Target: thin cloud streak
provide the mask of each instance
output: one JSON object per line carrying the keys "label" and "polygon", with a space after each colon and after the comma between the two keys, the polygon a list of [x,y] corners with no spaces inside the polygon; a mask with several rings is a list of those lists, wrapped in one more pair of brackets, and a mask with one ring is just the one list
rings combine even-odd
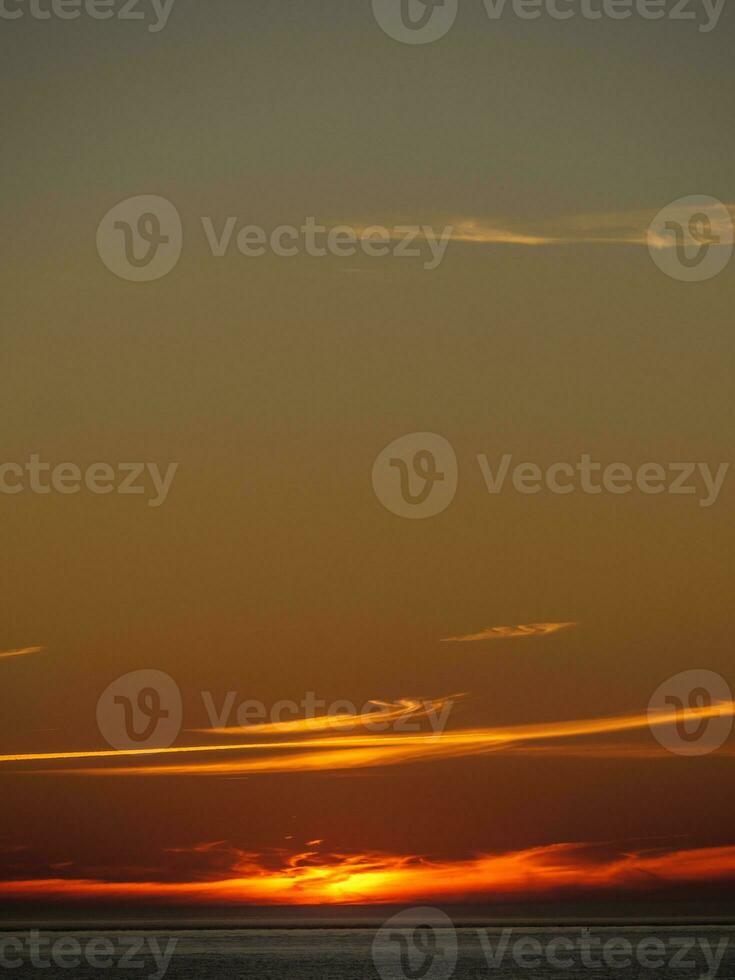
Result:
{"label": "thin cloud streak", "polygon": [[465,695],[459,694],[447,698],[425,701],[414,699],[400,699],[396,702],[371,701],[376,710],[355,714],[345,713],[296,719],[284,722],[273,722],[241,726],[194,729],[198,734],[214,734],[223,736],[248,734],[253,735],[303,734],[327,731],[344,731],[363,726],[369,729],[390,724],[411,718],[415,720],[440,714]]}
{"label": "thin cloud streak", "polygon": [[648,226],[655,216],[656,211],[613,214],[587,214],[561,217],[553,221],[541,222],[535,229],[528,225],[513,227],[507,224],[503,226],[480,219],[460,219],[454,223],[451,241],[464,242],[470,244],[517,244],[529,246],[596,244],[646,245],[648,241]]}
{"label": "thin cloud streak", "polygon": [[439,642],[472,642],[546,635],[579,625],[575,622],[549,622],[505,626],[488,627],[477,633],[444,638]]}
{"label": "thin cloud streak", "polygon": [[23,648],[2,652],[0,652],[0,660],[30,655],[39,653],[43,651],[45,647],[39,646],[30,646]]}
{"label": "thin cloud streak", "polygon": [[[658,210],[639,210],[626,212],[594,213],[566,216],[540,223],[535,227],[514,222],[496,223],[475,219],[461,219],[454,224],[450,241],[480,244],[517,244],[529,246],[569,245],[582,244],[652,246],[659,248],[677,247],[674,236],[657,237],[649,228]],[[712,234],[728,240],[732,234],[732,228],[715,223],[712,228]],[[735,219],[735,204],[725,204],[731,216]],[[685,225],[689,218],[689,211],[685,209],[680,216]]]}
{"label": "thin cloud streak", "polygon": [[[448,241],[469,244],[521,245],[530,247],[589,244],[596,245],[628,245],[664,248],[677,247],[674,237],[658,238],[648,229],[659,210],[655,208],[616,212],[565,215],[539,221],[504,218],[495,219],[458,217],[447,221],[443,218],[423,227],[444,227],[449,230]],[[358,225],[358,230],[379,227],[386,232],[387,240],[399,236],[399,226],[389,220],[385,226]],[[712,228],[713,235],[729,237],[733,231],[716,222]],[[735,204],[724,204],[731,216],[735,220]],[[689,210],[683,210],[681,223],[686,224],[689,218]],[[426,237],[423,228],[420,237]]]}
{"label": "thin cloud streak", "polygon": [[210,761],[188,760],[180,764],[151,764],[121,767],[63,768],[19,771],[52,774],[100,776],[237,776],[282,773],[324,772],[471,757],[513,751],[524,744],[542,743],[550,740],[614,734],[703,719],[735,716],[735,701],[730,701],[681,711],[673,709],[650,714],[642,713],[621,716],[492,728],[467,729],[439,734],[338,735],[265,743],[256,742],[94,752],[71,752],[5,756],[0,757],[0,763],[56,762],[213,753],[249,753],[248,757],[224,761],[217,759]]}

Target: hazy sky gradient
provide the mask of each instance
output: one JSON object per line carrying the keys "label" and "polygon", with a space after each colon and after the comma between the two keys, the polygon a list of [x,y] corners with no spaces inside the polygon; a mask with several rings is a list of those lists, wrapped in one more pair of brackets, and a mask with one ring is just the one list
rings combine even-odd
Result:
{"label": "hazy sky gradient", "polygon": [[[576,215],[651,212],[688,193],[735,201],[731,9],[709,35],[688,23],[488,20],[481,3],[462,3],[454,30],[438,43],[410,48],[383,35],[363,0],[269,0],[265,3],[177,1],[165,31],[151,35],[137,23],[1,21],[5,258],[0,266],[2,461],[25,461],[33,451],[52,461],[145,460],[181,464],[166,505],[152,510],[136,497],[0,495],[3,527],[0,652],[43,645],[45,655],[7,658],[0,668],[0,754],[105,748],[94,721],[97,697],[116,676],[142,667],[166,670],[182,687],[187,728],[207,726],[201,690],[272,702],[314,691],[327,701],[437,697],[468,691],[452,720],[459,727],[516,725],[641,712],[665,677],[698,666],[732,677],[733,492],[730,482],[709,510],[690,497],[487,495],[475,454],[549,463],[590,453],[601,462],[728,461],[733,450],[733,264],[714,280],[692,285],[664,277],[641,246],[451,244],[440,268],[427,273],[418,260],[211,257],[199,224],[202,215],[272,226],[313,216],[325,223],[481,222],[552,228]],[[68,876],[171,873],[164,849],[218,841],[258,854],[323,838],[330,853],[438,854],[448,859],[571,842],[652,838],[686,848],[733,844],[729,758],[547,759],[530,756],[455,760],[339,774],[305,773],[238,779],[103,780],[1,773],[0,859],[9,878],[47,878],[54,863]],[[113,278],[94,251],[97,223],[118,200],[147,192],[174,201],[184,221],[185,251],[178,267],[162,281],[139,285]],[[416,430],[440,433],[453,443],[460,465],[460,490],[448,511],[430,521],[401,521],[378,504],[369,481],[374,458],[393,439]],[[484,643],[442,643],[498,624],[579,623],[551,635]]]}

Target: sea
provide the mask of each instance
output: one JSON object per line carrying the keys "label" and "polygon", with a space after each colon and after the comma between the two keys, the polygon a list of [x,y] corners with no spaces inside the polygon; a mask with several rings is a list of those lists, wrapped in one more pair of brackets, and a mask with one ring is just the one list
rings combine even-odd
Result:
{"label": "sea", "polygon": [[448,925],[442,921],[413,925],[390,921],[381,927],[137,929],[14,929],[0,931],[0,976],[46,980],[105,980],[110,977],[131,980],[388,980],[588,980],[735,980],[735,925],[663,925],[520,926]]}

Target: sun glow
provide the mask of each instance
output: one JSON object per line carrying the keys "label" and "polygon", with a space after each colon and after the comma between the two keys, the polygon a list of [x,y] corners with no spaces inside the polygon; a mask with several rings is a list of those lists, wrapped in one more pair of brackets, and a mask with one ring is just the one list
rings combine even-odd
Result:
{"label": "sun glow", "polygon": [[489,900],[516,896],[540,897],[561,890],[573,892],[619,890],[654,892],[658,888],[708,881],[735,881],[735,846],[679,850],[663,849],[643,851],[613,850],[602,856],[598,845],[564,843],[456,860],[382,854],[323,855],[310,851],[283,858],[280,868],[267,867],[258,856],[242,854],[235,860],[229,876],[192,881],[122,881],[79,879],[47,879],[0,882],[0,898],[13,899],[125,900],[206,905],[271,904],[360,904],[430,900]]}

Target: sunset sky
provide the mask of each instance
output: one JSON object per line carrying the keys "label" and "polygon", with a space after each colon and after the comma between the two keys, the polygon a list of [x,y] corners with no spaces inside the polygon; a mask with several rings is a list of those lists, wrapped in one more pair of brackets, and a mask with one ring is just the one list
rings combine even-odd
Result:
{"label": "sunset sky", "polygon": [[[488,19],[481,2],[463,3],[452,31],[437,43],[410,47],[385,36],[364,0],[176,1],[165,29],[151,34],[141,22],[1,20],[5,254],[0,266],[2,462],[150,462],[179,465],[165,504],[151,508],[141,495],[2,493],[0,624],[0,904],[5,914],[26,919],[85,906],[115,909],[408,902],[567,902],[721,900],[735,881],[734,738],[716,751],[688,759],[656,740],[647,713],[652,694],[670,677],[695,668],[719,673],[733,689],[734,474],[710,508],[691,496],[487,493],[476,456],[549,464],[590,454],[602,462],[729,461],[733,452],[733,264],[705,283],[679,282],[664,275],[649,256],[645,231],[657,211],[684,195],[711,195],[735,210],[732,11],[708,34],[688,22]],[[454,226],[440,267],[427,272],[420,258],[211,255],[200,217],[272,228],[314,217],[324,224]],[[182,261],[160,281],[134,284],[111,275],[94,248],[99,221],[119,200],[157,194],[175,203],[185,227]],[[389,442],[416,431],[442,434],[456,452],[461,481],[451,507],[429,520],[403,520],[383,507],[371,487],[372,463]],[[183,729],[167,752],[116,753],[97,726],[97,699],[116,678],[138,669],[165,671],[182,691]],[[305,699],[373,706],[392,726],[382,733],[336,721],[235,731],[236,720],[212,725],[203,691],[216,703]],[[732,701],[703,715],[731,719]]]}

